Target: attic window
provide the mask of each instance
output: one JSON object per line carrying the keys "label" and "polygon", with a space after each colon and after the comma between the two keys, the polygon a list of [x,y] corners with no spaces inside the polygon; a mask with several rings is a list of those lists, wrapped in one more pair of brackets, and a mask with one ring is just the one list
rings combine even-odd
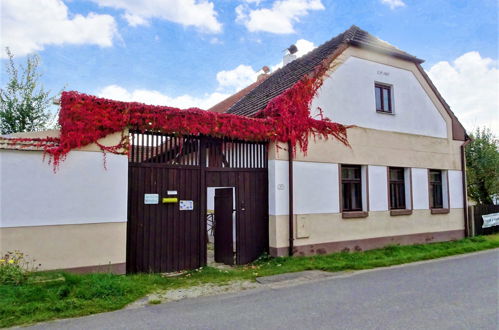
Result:
{"label": "attic window", "polygon": [[375,83],[375,90],[376,110],[377,112],[386,113],[393,113],[392,108],[392,90],[391,86],[377,83]]}

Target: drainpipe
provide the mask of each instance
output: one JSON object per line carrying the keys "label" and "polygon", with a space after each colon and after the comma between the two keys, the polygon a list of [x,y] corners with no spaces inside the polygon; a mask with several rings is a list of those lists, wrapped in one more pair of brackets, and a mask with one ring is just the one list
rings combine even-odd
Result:
{"label": "drainpipe", "polygon": [[288,221],[289,231],[289,248],[288,255],[293,257],[294,243],[293,221],[294,216],[293,203],[293,151],[291,141],[288,141],[288,169],[289,181],[288,185],[289,191],[289,217]]}
{"label": "drainpipe", "polygon": [[468,213],[467,187],[466,178],[466,162],[465,149],[467,145],[471,142],[471,138],[470,140],[466,135],[466,139],[465,141],[461,146],[461,163],[462,173],[463,199],[464,215],[465,233],[465,237],[469,237],[473,234],[470,231],[470,227]]}

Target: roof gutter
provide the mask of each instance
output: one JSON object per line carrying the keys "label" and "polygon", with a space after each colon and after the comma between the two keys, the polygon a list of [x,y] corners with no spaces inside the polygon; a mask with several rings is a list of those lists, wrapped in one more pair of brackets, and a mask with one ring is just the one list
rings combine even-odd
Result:
{"label": "roof gutter", "polygon": [[468,207],[467,188],[466,165],[466,158],[465,149],[468,144],[472,141],[468,136],[467,138],[461,146],[461,159],[462,179],[463,201],[464,220],[465,232],[465,237],[469,237],[475,234],[471,232],[468,214]]}

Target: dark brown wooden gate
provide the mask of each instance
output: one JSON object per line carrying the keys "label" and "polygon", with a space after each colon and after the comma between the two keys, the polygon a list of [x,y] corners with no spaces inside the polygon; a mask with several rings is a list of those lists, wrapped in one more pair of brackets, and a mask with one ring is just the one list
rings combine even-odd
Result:
{"label": "dark brown wooden gate", "polygon": [[[127,246],[127,272],[168,272],[201,267],[206,264],[206,187],[234,187],[236,200],[236,264],[242,264],[250,262],[268,250],[268,198],[267,145],[263,143],[257,143],[217,139],[205,137],[173,136],[150,132],[130,132],[130,141]],[[168,198],[176,198],[180,201],[192,201],[193,209],[181,210],[178,202],[169,202]]]}

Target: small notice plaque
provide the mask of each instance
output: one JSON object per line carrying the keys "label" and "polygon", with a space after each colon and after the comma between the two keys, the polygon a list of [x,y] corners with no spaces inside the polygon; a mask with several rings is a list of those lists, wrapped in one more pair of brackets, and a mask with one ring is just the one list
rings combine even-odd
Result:
{"label": "small notice plaque", "polygon": [[144,194],[144,204],[159,204],[159,194]]}
{"label": "small notice plaque", "polygon": [[192,210],[194,209],[194,205],[192,200],[180,200],[179,204],[179,208],[181,211]]}
{"label": "small notice plaque", "polygon": [[483,223],[482,228],[488,228],[499,225],[499,213],[492,213],[494,214],[482,215]]}
{"label": "small notice plaque", "polygon": [[167,193],[167,195],[176,195],[179,193],[175,190],[168,190]]}

